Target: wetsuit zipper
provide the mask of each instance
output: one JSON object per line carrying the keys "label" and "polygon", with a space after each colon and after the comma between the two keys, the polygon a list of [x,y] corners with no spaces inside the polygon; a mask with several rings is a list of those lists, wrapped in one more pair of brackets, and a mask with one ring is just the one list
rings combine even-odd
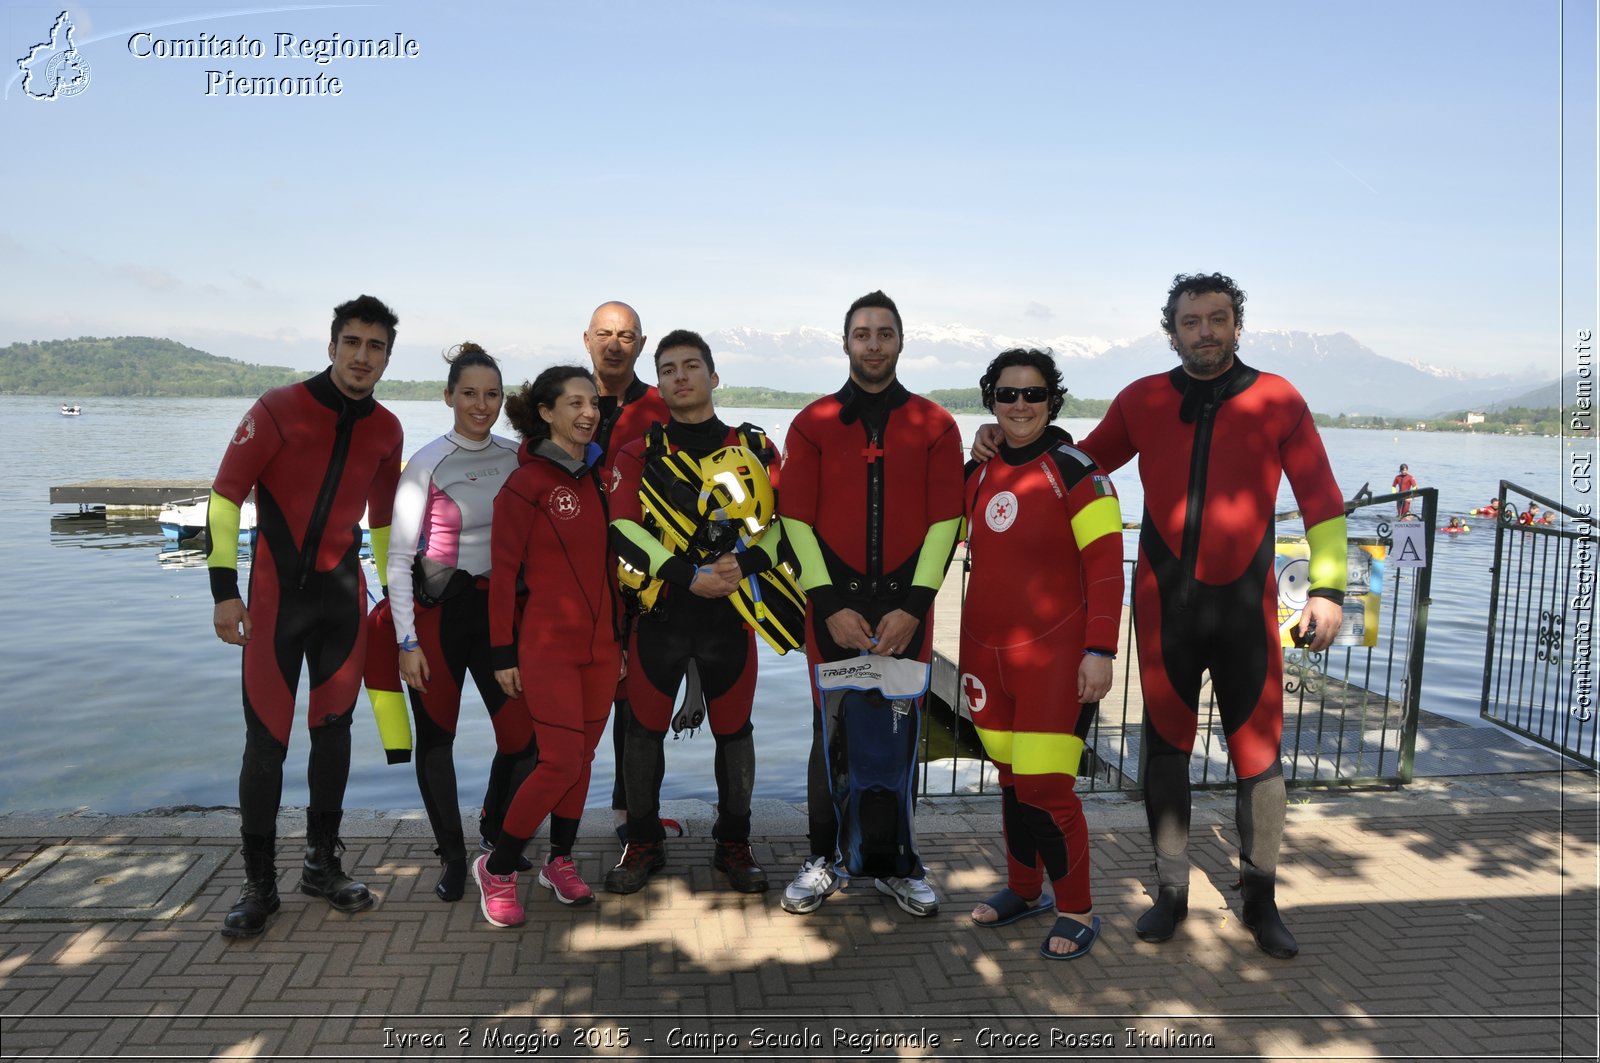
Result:
{"label": "wetsuit zipper", "polygon": [[878,584],[882,575],[883,561],[882,550],[883,526],[883,454],[881,446],[881,432],[877,430],[863,418],[863,426],[866,430],[868,444],[866,453],[873,456],[869,463],[867,482],[867,567],[866,575],[869,593],[875,598],[879,591]]}
{"label": "wetsuit zipper", "polygon": [[343,404],[339,414],[334,442],[329,458],[329,462],[307,529],[301,552],[298,589],[303,591],[313,569],[323,533],[345,466],[356,416],[348,404]]}
{"label": "wetsuit zipper", "polygon": [[1204,498],[1206,494],[1209,449],[1217,407],[1215,401],[1207,401],[1201,407],[1197,417],[1191,459],[1181,552],[1182,574],[1177,603],[1180,608],[1188,606],[1195,585]]}

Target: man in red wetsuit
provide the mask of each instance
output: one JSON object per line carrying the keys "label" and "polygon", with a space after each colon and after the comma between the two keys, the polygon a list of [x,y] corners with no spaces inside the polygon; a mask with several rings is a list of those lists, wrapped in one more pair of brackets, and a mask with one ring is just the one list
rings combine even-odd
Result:
{"label": "man in red wetsuit", "polygon": [[[932,604],[954,551],[963,506],[963,470],[958,426],[943,408],[906,390],[895,374],[904,334],[894,301],[879,290],[857,299],[846,315],[844,345],[850,364],[849,380],[837,392],[809,404],[793,421],[787,433],[778,510],[801,570],[800,581],[807,594],[807,658],[813,681],[813,740],[808,771],[809,856],[780,901],[785,910],[798,914],[814,911],[840,884],[833,863],[839,834],[827,769],[822,726],[824,699],[815,686],[815,664],[849,659],[864,652],[928,662],[931,658]],[[913,848],[911,874],[876,880],[877,888],[914,916],[932,916],[939,904]]]}
{"label": "man in red wetsuit", "polygon": [[[246,742],[240,777],[241,830],[247,881],[241,897],[225,918],[222,933],[233,937],[259,934],[278,905],[275,862],[276,821],[302,659],[311,672],[308,836],[300,889],[344,911],[360,911],[374,903],[368,888],[346,876],[340,864],[338,834],[349,767],[351,710],[359,692],[365,655],[365,582],[359,560],[362,514],[367,512],[383,584],[391,509],[400,472],[402,433],[398,420],[371,397],[390,357],[398,319],[384,303],[368,295],[336,307],[328,350],[331,367],[310,380],[269,391],[257,401],[236,430],[213,485],[208,517],[214,630],[221,641],[243,647],[243,690]],[[258,513],[248,608],[239,595],[237,572],[240,508],[253,489]]]}
{"label": "man in red wetsuit", "polygon": [[[1393,490],[1397,493],[1403,493],[1414,490],[1417,486],[1417,480],[1410,472],[1407,464],[1402,463],[1397,474],[1392,483]],[[1404,519],[1410,513],[1411,499],[1408,497],[1397,500],[1397,518]]]}
{"label": "man in red wetsuit", "polygon": [[1282,727],[1282,660],[1273,574],[1275,496],[1285,473],[1303,514],[1311,553],[1311,592],[1297,634],[1314,653],[1328,648],[1340,625],[1347,569],[1343,500],[1306,402],[1284,378],[1245,366],[1236,356],[1246,295],[1224,274],[1176,276],[1165,307],[1163,325],[1181,366],[1129,384],[1081,446],[1109,473],[1136,456],[1145,498],[1134,598],[1134,614],[1146,711],[1144,791],[1159,884],[1156,901],[1135,927],[1143,940],[1164,942],[1187,913],[1190,794],[1189,761],[1196,732],[1202,672],[1209,671],[1238,785],[1236,799],[1245,923],[1264,952],[1283,958],[1295,955],[1299,947],[1275,908],[1275,878],[1287,798],[1279,759]]}
{"label": "man in red wetsuit", "polygon": [[584,345],[591,358],[600,399],[601,421],[594,438],[606,456],[600,468],[609,469],[616,454],[623,447],[643,437],[651,424],[668,422],[670,414],[657,388],[642,381],[635,371],[637,360],[646,343],[639,315],[630,305],[611,300],[597,307],[583,336]]}
{"label": "man in red wetsuit", "polygon": [[[593,437],[605,457],[598,467],[609,471],[622,448],[643,437],[652,424],[668,422],[670,414],[656,387],[645,384],[634,369],[647,341],[638,312],[626,303],[614,300],[598,305],[582,338],[591,360],[600,401],[600,422]],[[612,735],[615,769],[612,803],[619,839],[625,842],[627,812],[623,777],[624,745],[632,715],[624,683],[619,683],[614,702]]]}

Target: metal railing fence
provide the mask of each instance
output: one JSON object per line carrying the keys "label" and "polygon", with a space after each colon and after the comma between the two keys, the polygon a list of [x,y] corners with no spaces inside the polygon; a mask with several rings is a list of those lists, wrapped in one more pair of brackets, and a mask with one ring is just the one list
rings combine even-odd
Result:
{"label": "metal railing fence", "polygon": [[[1594,518],[1504,479],[1500,481],[1480,714],[1489,720],[1595,768],[1600,765],[1600,728],[1597,724],[1591,658],[1595,589],[1596,533]],[[1534,503],[1556,516],[1557,524],[1523,523]]]}
{"label": "metal railing fence", "polygon": [[[1367,626],[1373,628],[1372,645],[1338,645],[1318,654],[1297,648],[1283,650],[1284,722],[1282,758],[1288,786],[1402,785],[1412,779],[1431,580],[1431,568],[1398,565],[1392,555],[1397,503],[1409,501],[1423,531],[1424,559],[1432,559],[1438,503],[1437,489],[1421,488],[1405,493],[1362,498],[1348,503],[1352,573],[1378,601],[1363,614]],[[1124,607],[1122,648],[1112,692],[1102,703],[1088,736],[1078,783],[1079,792],[1139,791],[1142,771],[1144,710],[1131,608]],[[998,793],[996,777],[969,722],[956,710],[961,700],[948,691],[924,723],[923,794]],[[1204,788],[1230,784],[1234,777],[1226,756],[1226,740],[1208,675],[1202,689],[1200,715],[1191,766],[1192,785]],[[1279,547],[1305,543],[1297,512],[1279,514]],[[1132,589],[1135,561],[1128,558],[1128,587]],[[966,565],[961,572],[965,597]]]}

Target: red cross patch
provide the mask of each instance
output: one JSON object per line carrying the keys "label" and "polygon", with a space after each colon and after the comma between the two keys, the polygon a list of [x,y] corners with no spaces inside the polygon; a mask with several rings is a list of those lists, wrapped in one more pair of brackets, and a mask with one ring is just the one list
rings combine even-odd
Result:
{"label": "red cross patch", "polygon": [[961,688],[970,713],[975,715],[981,712],[986,704],[987,698],[986,688],[980,679],[971,673],[964,673],[961,680]]}

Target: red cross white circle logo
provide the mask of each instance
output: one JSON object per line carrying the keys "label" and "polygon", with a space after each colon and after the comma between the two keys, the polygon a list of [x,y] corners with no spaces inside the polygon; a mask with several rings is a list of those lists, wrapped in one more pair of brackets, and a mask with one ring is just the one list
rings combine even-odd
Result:
{"label": "red cross white circle logo", "polygon": [[970,673],[964,673],[961,680],[961,688],[970,712],[974,714],[981,712],[986,704],[987,699],[986,688],[980,679]]}
{"label": "red cross white circle logo", "polygon": [[1000,491],[992,498],[985,509],[985,520],[989,528],[997,533],[1006,531],[1016,520],[1018,505],[1017,497],[1011,491]]}
{"label": "red cross white circle logo", "polygon": [[563,519],[571,519],[577,516],[581,509],[579,497],[572,489],[564,486],[559,486],[552,491],[549,497],[549,508],[554,515]]}

